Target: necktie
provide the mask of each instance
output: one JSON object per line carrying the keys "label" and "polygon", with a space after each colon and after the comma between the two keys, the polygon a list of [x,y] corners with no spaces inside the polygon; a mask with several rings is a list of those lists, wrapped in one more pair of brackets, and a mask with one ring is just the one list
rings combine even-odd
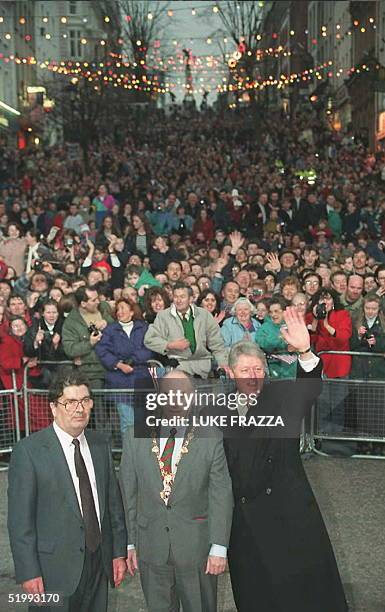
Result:
{"label": "necktie", "polygon": [[101,536],[91,485],[84,460],[80,450],[80,443],[78,439],[74,439],[72,443],[74,444],[75,448],[74,456],[76,472],[79,480],[79,484],[85,530],[85,539],[87,548],[92,552],[96,551],[101,541]]}
{"label": "necktie", "polygon": [[175,445],[175,435],[177,431],[174,427],[170,431],[170,435],[167,441],[162,454],[161,459],[163,463],[163,469],[166,473],[171,474],[172,470],[172,457]]}

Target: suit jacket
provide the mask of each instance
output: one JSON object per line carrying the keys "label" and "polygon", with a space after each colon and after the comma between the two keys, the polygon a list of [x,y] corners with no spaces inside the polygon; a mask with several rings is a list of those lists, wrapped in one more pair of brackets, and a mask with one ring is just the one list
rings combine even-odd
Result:
{"label": "suit jacket", "polygon": [[[65,597],[73,594],[79,584],[85,557],[85,535],[84,524],[70,472],[59,440],[52,425],[20,441],[15,447],[12,454],[9,469],[8,508],[8,528],[15,567],[16,581],[20,583],[42,575],[46,591],[62,592]],[[112,559],[126,556],[126,535],[123,506],[107,440],[102,433],[86,430],[85,433],[94,465],[99,500],[102,540],[102,558],[105,571],[111,583],[113,578]]]}
{"label": "suit jacket", "polygon": [[170,546],[177,566],[195,566],[207,559],[212,543],[228,547],[231,525],[233,501],[231,483],[223,447],[223,441],[221,435],[214,437],[194,437],[189,444],[188,453],[182,455],[167,507],[160,496],[163,486],[162,479],[156,455],[152,451],[152,437],[140,438],[134,436],[133,427],[125,432],[122,460],[120,470],[120,482],[125,510],[128,536],[128,543],[135,545],[140,559],[157,565],[166,564],[169,557]]}

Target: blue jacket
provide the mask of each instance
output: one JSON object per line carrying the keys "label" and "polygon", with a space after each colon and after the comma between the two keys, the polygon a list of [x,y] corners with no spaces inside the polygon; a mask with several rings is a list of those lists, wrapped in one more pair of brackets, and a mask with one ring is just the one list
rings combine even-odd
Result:
{"label": "blue jacket", "polygon": [[[109,388],[117,388],[128,389],[135,388],[140,380],[151,378],[145,362],[153,357],[153,352],[146,348],[143,341],[148,325],[145,321],[139,320],[135,321],[129,338],[118,321],[110,324],[105,328],[101,340],[95,345],[95,350],[100,361],[106,370],[106,386]],[[120,361],[125,361],[132,360],[132,365],[134,369],[131,374],[125,374],[120,370],[115,370],[116,364]]]}
{"label": "blue jacket", "polygon": [[235,315],[226,319],[223,323],[221,329],[221,333],[226,347],[230,347],[237,342],[245,339],[245,336],[249,335],[249,340],[256,343],[256,338],[255,338],[257,330],[261,327],[261,323],[253,317],[251,320],[253,325],[253,329],[247,330],[241,325]]}

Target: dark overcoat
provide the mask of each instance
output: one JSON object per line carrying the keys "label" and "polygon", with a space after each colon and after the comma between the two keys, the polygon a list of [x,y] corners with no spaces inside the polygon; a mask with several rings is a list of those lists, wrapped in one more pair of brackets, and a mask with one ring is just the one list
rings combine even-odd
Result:
{"label": "dark overcoat", "polygon": [[309,375],[298,365],[297,380],[265,384],[256,406],[249,415],[281,415],[286,427],[285,437],[278,437],[278,432],[269,433],[260,428],[246,428],[225,438],[225,448],[233,484],[235,504],[229,551],[229,562],[234,596],[238,612],[347,612],[347,606],[332,547],[316,500],[304,470],[299,451],[299,435],[302,418],[309,411],[313,399],[320,393],[321,385],[321,363]]}

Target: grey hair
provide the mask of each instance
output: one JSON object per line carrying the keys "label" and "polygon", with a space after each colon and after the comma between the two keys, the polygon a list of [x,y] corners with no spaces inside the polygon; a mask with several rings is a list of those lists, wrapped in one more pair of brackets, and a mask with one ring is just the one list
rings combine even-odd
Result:
{"label": "grey hair", "polygon": [[240,357],[243,355],[256,357],[260,359],[266,372],[268,371],[267,363],[265,355],[261,348],[253,342],[244,340],[240,340],[231,347],[229,355],[229,365],[231,369],[234,369]]}
{"label": "grey hair", "polygon": [[253,315],[257,312],[256,311],[255,307],[249,299],[245,297],[241,297],[236,300],[231,310],[231,313],[234,317],[236,314],[236,309],[238,305],[242,304],[246,304],[250,309],[250,314]]}

